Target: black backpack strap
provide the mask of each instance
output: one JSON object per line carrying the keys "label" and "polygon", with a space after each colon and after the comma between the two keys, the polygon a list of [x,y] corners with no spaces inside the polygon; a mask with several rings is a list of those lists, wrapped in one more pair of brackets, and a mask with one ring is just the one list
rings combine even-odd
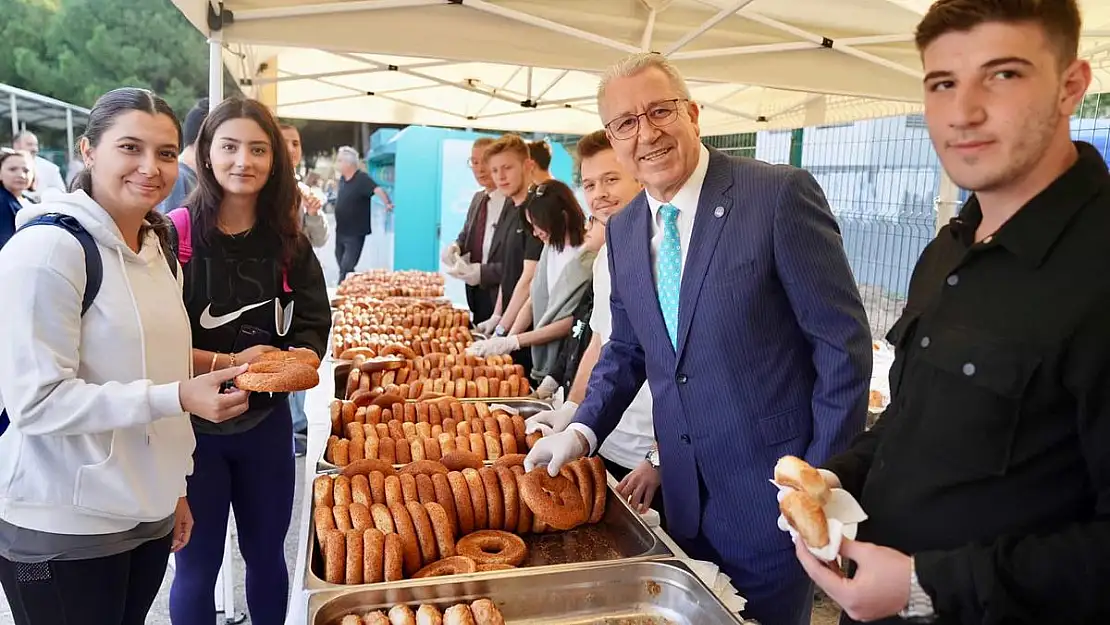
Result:
{"label": "black backpack strap", "polygon": [[82,246],[85,258],[86,284],[83,296],[81,314],[84,315],[91,306],[101,287],[103,276],[103,262],[95,240],[89,232],[72,216],[56,213],[48,213],[34,218],[23,225],[19,230],[38,225],[51,225],[62,228],[70,232]]}
{"label": "black backpack strap", "polygon": [[165,241],[160,238],[160,244],[168,265],[175,279],[178,277],[178,260],[179,236],[176,228],[171,220],[166,219],[168,226],[168,236]]}
{"label": "black backpack strap", "polygon": [[[21,226],[17,232],[29,227],[37,225],[50,225],[62,228],[70,232],[82,246],[85,258],[86,284],[82,299],[81,316],[85,314],[91,306],[100,289],[103,278],[103,262],[95,240],[89,232],[72,216],[56,213],[48,213],[34,218]],[[10,423],[6,409],[0,413],[0,435],[4,434]]]}

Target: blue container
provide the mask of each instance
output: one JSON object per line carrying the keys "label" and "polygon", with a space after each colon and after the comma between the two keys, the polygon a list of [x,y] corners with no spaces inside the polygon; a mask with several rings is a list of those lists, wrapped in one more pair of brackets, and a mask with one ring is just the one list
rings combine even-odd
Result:
{"label": "blue container", "polygon": [[[447,243],[456,238],[464,223],[471,198],[479,188],[467,163],[473,141],[482,136],[498,136],[475,132],[419,126],[410,126],[402,130],[380,129],[371,136],[371,150],[367,162],[370,176],[388,192],[395,206],[393,214],[385,219],[387,232],[392,226],[393,242],[392,270],[440,271],[439,253]],[[572,157],[560,144],[552,143],[551,174],[569,185],[572,181]]]}

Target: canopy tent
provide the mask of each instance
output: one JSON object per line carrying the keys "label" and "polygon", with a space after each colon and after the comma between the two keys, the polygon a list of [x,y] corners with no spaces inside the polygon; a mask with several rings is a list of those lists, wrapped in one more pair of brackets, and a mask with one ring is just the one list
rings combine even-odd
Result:
{"label": "canopy tent", "polygon": [[[839,123],[918,110],[921,91],[921,66],[912,41],[912,31],[932,0],[520,0],[173,0],[197,28],[224,44],[224,60],[247,92],[273,105],[281,116],[577,133],[599,127],[593,100],[598,72],[624,55],[641,49],[666,53],[690,81],[695,99],[705,107],[703,134]],[[1096,63],[1096,87],[1110,87],[1110,29],[1110,4],[1089,0],[1085,4],[1084,54]]]}

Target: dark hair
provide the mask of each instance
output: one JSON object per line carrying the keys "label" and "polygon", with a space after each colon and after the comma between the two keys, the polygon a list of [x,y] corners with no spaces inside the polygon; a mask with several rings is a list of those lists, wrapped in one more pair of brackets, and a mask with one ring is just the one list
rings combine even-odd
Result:
{"label": "dark hair", "polygon": [[256,225],[277,235],[281,242],[281,260],[286,265],[290,265],[301,245],[299,212],[295,210],[299,205],[300,197],[291,161],[276,119],[266,106],[256,100],[237,97],[223,101],[208,115],[201,127],[196,147],[197,186],[185,203],[192,216],[195,231],[207,245],[218,231],[218,217],[224,193],[211,168],[211,149],[216,130],[225,122],[236,119],[249,119],[257,123],[267,135],[271,143],[272,160],[270,174],[256,200]]}
{"label": "dark hair", "polygon": [[209,105],[209,98],[202,98],[196,102],[193,108],[187,112],[183,126],[183,147],[191,146],[195,143],[199,134],[200,128],[208,113]]}
{"label": "dark hair", "polygon": [[528,150],[531,158],[539,167],[543,171],[548,172],[552,158],[551,150],[545,141],[535,141],[528,143]]}
{"label": "dark hair", "polygon": [[549,180],[530,190],[525,207],[530,223],[549,234],[549,244],[557,251],[562,251],[568,239],[571,247],[577,247],[583,244],[585,237],[585,215],[571,189],[560,180]]}
{"label": "dark hair", "polygon": [[604,129],[595,131],[580,138],[576,145],[576,165],[580,171],[582,161],[592,157],[604,151],[612,149],[611,143]]}
{"label": "dark hair", "polygon": [[1042,27],[1049,42],[1057,48],[1062,66],[1069,64],[1077,58],[1082,19],[1076,0],[937,0],[930,8],[918,25],[915,34],[915,40],[919,53],[941,36],[950,32],[967,32],[982,24],[991,22],[1014,23],[1033,23]]}
{"label": "dark hair", "polygon": [[[134,111],[144,112],[154,116],[165,115],[171,119],[177,132],[179,149],[182,141],[182,128],[170,105],[162,98],[150,91],[142,88],[125,87],[109,91],[97,99],[89,114],[86,129],[82,136],[94,149],[99,143],[104,133],[113,126],[119,116]],[[166,247],[170,234],[169,222],[154,206],[145,216],[146,224],[140,230],[140,242],[148,231],[152,231],[158,236],[161,246]],[[75,176],[68,187],[70,191],[81,190],[95,200],[95,195],[91,169],[86,167]]]}

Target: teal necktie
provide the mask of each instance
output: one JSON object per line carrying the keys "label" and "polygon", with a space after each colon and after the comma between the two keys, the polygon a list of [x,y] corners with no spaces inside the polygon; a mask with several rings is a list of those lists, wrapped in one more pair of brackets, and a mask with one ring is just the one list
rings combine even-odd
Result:
{"label": "teal necktie", "polygon": [[662,204],[659,209],[659,214],[662,218],[663,237],[658,254],[658,272],[657,293],[662,313],[672,346],[677,349],[677,341],[679,301],[681,274],[681,243],[677,225],[678,209],[671,204]]}

